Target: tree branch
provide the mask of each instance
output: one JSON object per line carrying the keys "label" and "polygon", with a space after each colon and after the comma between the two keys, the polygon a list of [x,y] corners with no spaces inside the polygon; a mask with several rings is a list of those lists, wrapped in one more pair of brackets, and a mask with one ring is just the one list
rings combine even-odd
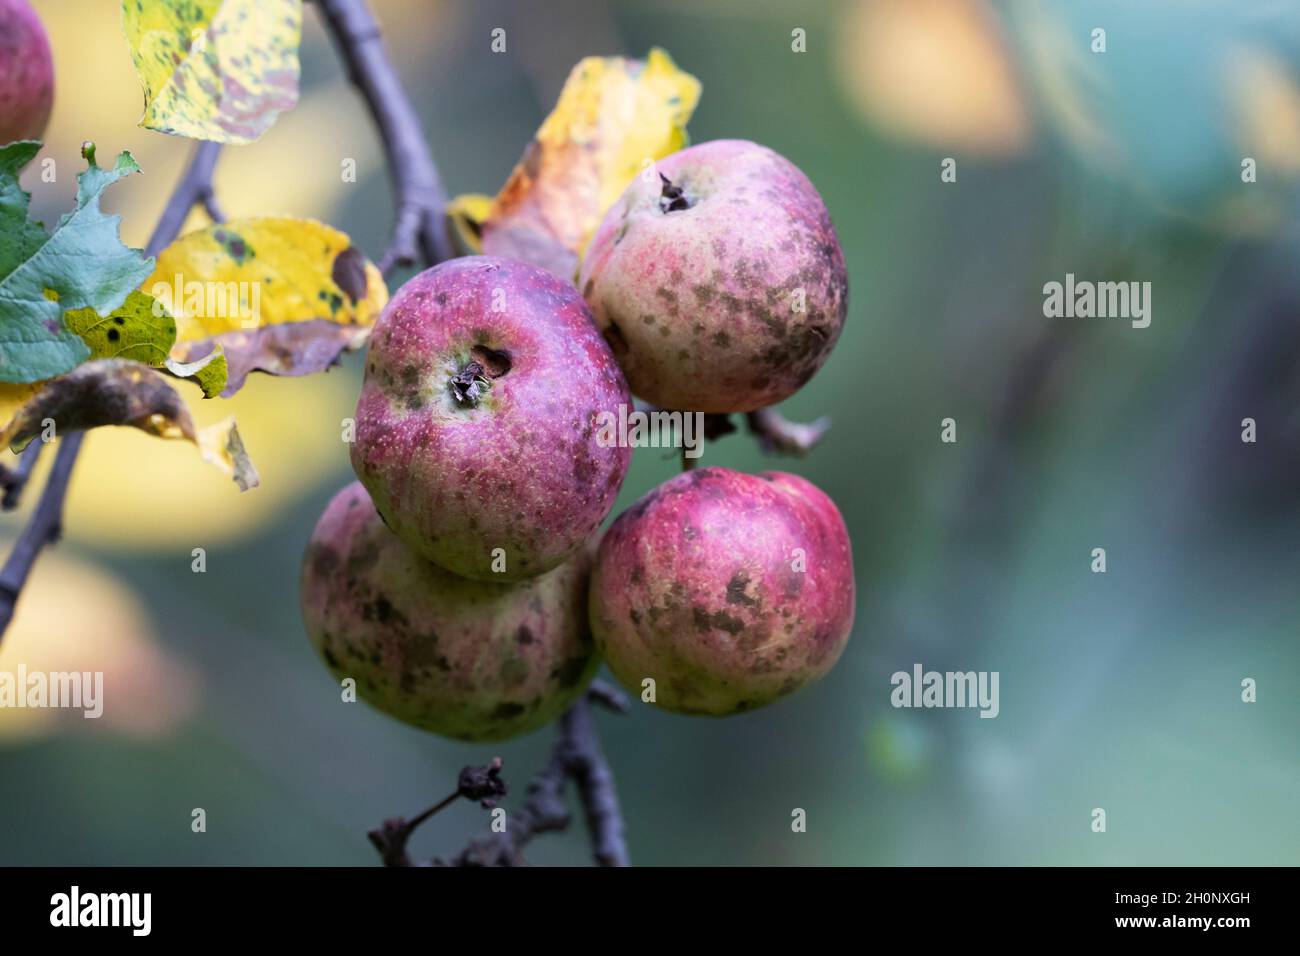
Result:
{"label": "tree branch", "polygon": [[[432,866],[487,867],[524,865],[523,849],[540,834],[566,830],[571,818],[563,796],[567,780],[574,780],[591,837],[595,862],[607,866],[629,866],[623,823],[612,773],[604,758],[590,714],[590,704],[598,704],[621,714],[629,707],[625,694],[602,681],[595,681],[584,698],[575,703],[558,721],[556,738],[545,766],[528,784],[525,802],[507,818],[504,832],[491,831],[471,839],[465,848],[449,859],[434,858]],[[370,838],[387,866],[413,866],[404,848],[413,826],[399,819],[386,821],[382,829],[371,831]],[[481,767],[462,770],[462,788],[417,818],[416,824],[464,793],[464,775]]]}
{"label": "tree branch", "polygon": [[[190,162],[170,197],[144,250],[147,256],[156,256],[177,238],[191,209],[197,204],[203,204],[212,218],[216,221],[220,215],[213,190],[212,177],[222,148],[220,143],[201,141],[195,146]],[[217,215],[213,215],[213,210],[217,210]]]}
{"label": "tree branch", "polygon": [[[747,430],[759,443],[763,451],[770,454],[799,457],[806,455],[818,445],[829,430],[831,423],[829,417],[823,416],[810,423],[792,422],[771,407],[744,414]],[[714,441],[738,430],[729,413],[705,413],[703,420],[703,438],[708,441]],[[636,399],[635,410],[650,414],[661,411],[658,407]],[[686,458],[683,448],[682,461],[683,470],[688,470],[697,464],[696,460]]]}
{"label": "tree branch", "polygon": [[390,867],[413,866],[407,851],[407,843],[416,828],[434,815],[460,798],[479,801],[484,808],[494,807],[496,798],[508,794],[507,784],[499,776],[502,762],[499,756],[489,764],[481,767],[467,766],[460,773],[456,791],[408,821],[401,818],[387,819],[380,828],[369,832],[368,837],[379,852],[385,865]]}
{"label": "tree branch", "polygon": [[384,48],[379,27],[365,0],[316,0],[352,84],[361,92],[379,132],[396,195],[396,215],[389,246],[377,265],[386,277],[395,269],[413,264],[420,258],[429,266],[455,256],[445,218],[446,194],[421,128],[419,118]]}
{"label": "tree branch", "polygon": [[766,452],[789,456],[802,457],[818,445],[830,428],[830,417],[823,416],[810,423],[791,422],[773,408],[766,408],[746,414],[747,428]]}
{"label": "tree branch", "polygon": [[3,490],[3,498],[0,502],[0,510],[11,511],[18,506],[21,495],[44,445],[41,441],[32,441],[21,454],[17,467],[12,469],[5,466],[0,466],[0,486]]}
{"label": "tree branch", "polygon": [[[0,572],[0,639],[11,623],[19,596],[41,551],[61,536],[63,506],[72,470],[81,446],[83,433],[73,432],[60,437],[55,461],[36,509]],[[173,191],[145,248],[146,256],[156,256],[177,237],[190,211],[197,203],[214,202],[212,175],[221,147],[218,143],[200,142],[196,146],[183,176]],[[28,446],[17,470],[4,482],[6,508],[10,499],[14,476],[23,475],[16,487],[19,492],[34,464],[39,451]],[[83,148],[83,154],[92,147],[87,143]]]}
{"label": "tree branch", "polygon": [[6,631],[13,617],[18,599],[38,556],[45,545],[58,540],[62,532],[62,516],[64,499],[83,436],[81,432],[74,432],[59,439],[55,461],[40,500],[30,520],[24,529],[0,572],[0,637]]}
{"label": "tree branch", "polygon": [[613,777],[599,744],[587,701],[583,699],[562,716],[559,729],[560,743],[556,745],[564,748],[568,775],[575,781],[593,843],[593,850],[596,862],[604,866],[628,866],[630,862],[624,836],[624,826]]}

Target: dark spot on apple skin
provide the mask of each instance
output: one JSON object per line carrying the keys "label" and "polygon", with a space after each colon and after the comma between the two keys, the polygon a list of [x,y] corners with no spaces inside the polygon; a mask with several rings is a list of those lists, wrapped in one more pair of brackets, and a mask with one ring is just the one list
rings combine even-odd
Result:
{"label": "dark spot on apple skin", "polygon": [[738,569],[727,584],[726,593],[726,599],[728,603],[755,606],[760,602],[749,596],[746,590],[750,582],[749,574],[743,569]]}
{"label": "dark spot on apple skin", "polygon": [[692,608],[693,620],[696,629],[702,631],[712,629],[722,630],[734,636],[744,631],[744,622],[722,611],[715,612],[711,614],[704,607],[696,606]]}
{"label": "dark spot on apple skin", "polygon": [[795,571],[791,571],[786,575],[783,585],[783,593],[786,598],[795,598],[801,593],[804,585],[805,574]]}
{"label": "dark spot on apple skin", "polygon": [[525,625],[520,627],[516,635],[516,642],[520,645],[531,645],[535,639],[533,634],[529,628]]}
{"label": "dark spot on apple skin", "polygon": [[720,347],[726,348],[730,346],[731,342],[730,336],[725,332],[719,331],[712,338],[713,343]]}
{"label": "dark spot on apple skin", "polygon": [[525,712],[526,708],[524,705],[512,702],[503,702],[493,709],[490,716],[494,720],[507,720],[515,718]]}
{"label": "dark spot on apple skin", "polygon": [[583,294],[584,298],[590,298],[594,290],[594,279],[589,278],[583,289]]}
{"label": "dark spot on apple skin", "polygon": [[312,545],[309,560],[314,575],[321,578],[330,577],[340,566],[340,558],[338,553],[330,547],[318,543]]}

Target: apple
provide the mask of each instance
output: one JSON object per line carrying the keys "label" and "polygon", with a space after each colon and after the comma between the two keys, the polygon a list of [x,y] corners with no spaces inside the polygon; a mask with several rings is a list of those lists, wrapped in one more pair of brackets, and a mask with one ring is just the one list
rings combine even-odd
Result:
{"label": "apple", "polygon": [[599,440],[597,417],[631,403],[626,380],[576,289],[545,270],[499,257],[468,257],[452,260],[415,276],[397,292],[377,321],[370,341],[351,452],[352,466],[390,528],[414,550],[445,569],[475,580],[512,581],[542,574],[571,557],[601,524],[612,506],[628,468],[631,449]]}
{"label": "apple", "polygon": [[355,482],[342,489],[326,507],[307,546],[301,577],[302,613],[311,642],[336,678],[355,680],[359,696],[398,720],[456,739],[476,741],[500,740],[540,728],[566,709],[584,689],[599,665],[587,625],[586,602],[591,549],[585,549],[546,575],[511,584],[476,582],[454,575],[420,558],[385,527],[363,487]]}
{"label": "apple", "polygon": [[639,176],[609,210],[586,252],[579,274],[579,285],[637,396],[661,408],[712,413],[747,412],[778,403],[802,387],[824,363],[840,335],[847,308],[847,277],[842,253],[828,212],[815,188],[796,166],[772,150],[748,141],[719,140],[692,146],[657,162],[657,174]]}
{"label": "apple", "polygon": [[779,471],[753,476],[716,466],[685,472],[659,486],[618,517],[601,540],[590,590],[591,625],[598,649],[617,679],[639,696],[653,685],[655,705],[674,712],[717,716],[745,712],[775,701],[827,673],[842,654],[853,624],[855,586],[850,542],[844,521],[831,499],[807,480]]}
{"label": "apple", "polygon": [[54,70],[51,52],[46,32],[39,18],[26,0],[0,0],[0,145],[20,140],[37,140],[43,137],[53,104]]}

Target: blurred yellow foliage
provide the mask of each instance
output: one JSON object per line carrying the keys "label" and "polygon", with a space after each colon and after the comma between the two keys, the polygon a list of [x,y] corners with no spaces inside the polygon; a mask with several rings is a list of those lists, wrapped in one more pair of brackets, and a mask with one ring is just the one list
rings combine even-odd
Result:
{"label": "blurred yellow foliage", "polygon": [[[62,731],[110,730],[140,737],[152,737],[168,732],[194,710],[198,686],[191,668],[160,647],[144,607],[128,587],[98,567],[70,556],[63,548],[42,554],[20,598],[15,617],[0,646],[0,671],[16,676],[23,665],[27,672],[102,672],[103,712],[98,719],[87,719],[79,709],[0,707],[0,740],[36,737]],[[2,543],[6,553],[12,542]]]}
{"label": "blurred yellow foliage", "polygon": [[[132,428],[99,428],[87,434],[73,476],[64,514],[67,538],[127,550],[182,551],[182,558],[194,547],[214,547],[260,531],[334,470],[347,468],[347,447],[342,438],[342,419],[353,414],[357,388],[355,379],[339,371],[294,379],[252,375],[243,389],[230,399],[201,400],[198,389],[178,382],[197,427],[215,425],[233,414],[249,457],[256,463],[262,485],[243,495],[227,477],[204,463],[186,443],[163,442]],[[23,501],[24,512],[34,505],[53,455],[45,453]]]}
{"label": "blurred yellow foliage", "polygon": [[1253,157],[1260,165],[1294,176],[1300,175],[1300,85],[1285,61],[1273,52],[1262,48],[1241,46],[1231,49],[1224,58],[1223,70],[1238,127],[1235,131],[1241,155]]}
{"label": "blurred yellow foliage", "polygon": [[854,0],[838,33],[838,67],[843,86],[862,113],[886,134],[932,147],[995,157],[1017,154],[1027,146],[1032,133],[1026,96],[996,15],[983,0]]}

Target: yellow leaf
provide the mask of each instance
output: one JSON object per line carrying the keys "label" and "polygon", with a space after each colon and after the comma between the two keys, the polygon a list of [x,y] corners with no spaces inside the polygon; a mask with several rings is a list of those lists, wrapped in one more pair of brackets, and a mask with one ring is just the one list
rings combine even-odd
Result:
{"label": "yellow leaf", "polygon": [[522,259],[573,279],[579,258],[606,211],[645,166],[684,147],[688,141],[686,127],[700,96],[700,82],[677,68],[665,50],[652,49],[645,61],[616,57],[586,57],[573,68],[552,113],[545,120],[488,211],[477,197],[462,197],[452,205],[464,224],[481,226],[483,252]]}
{"label": "yellow leaf", "polygon": [[258,474],[247,454],[236,426],[234,416],[194,432],[194,438],[203,459],[232,477],[241,490],[247,490],[259,484]]}
{"label": "yellow leaf", "polygon": [[325,318],[343,324],[370,325],[387,302],[387,290],[379,270],[354,248],[346,234],[318,221],[283,217],[254,217],[212,226],[180,237],[159,255],[154,271],[141,288],[161,301],[177,322],[177,340],[183,342],[275,324]]}
{"label": "yellow leaf", "polygon": [[257,370],[279,375],[305,375],[331,366],[342,352],[363,345],[366,332],[388,300],[387,289],[380,271],[353,247],[346,234],[314,220],[267,216],[233,221],[186,234],[162,252],[144,288],[167,306],[177,323],[177,345],[171,356],[179,362],[194,362],[219,347],[225,352],[229,372],[223,395],[230,396],[242,386],[248,373]]}
{"label": "yellow leaf", "polygon": [[122,20],[136,70],[144,89],[145,107],[140,126],[161,132],[227,143],[251,143],[270,127],[279,113],[292,108],[297,103],[302,7],[299,0],[122,0]]}
{"label": "yellow leaf", "polygon": [[482,252],[482,224],[491,212],[494,198],[483,194],[465,194],[450,201],[446,208],[446,214],[453,228],[455,240],[463,254],[477,254]]}

